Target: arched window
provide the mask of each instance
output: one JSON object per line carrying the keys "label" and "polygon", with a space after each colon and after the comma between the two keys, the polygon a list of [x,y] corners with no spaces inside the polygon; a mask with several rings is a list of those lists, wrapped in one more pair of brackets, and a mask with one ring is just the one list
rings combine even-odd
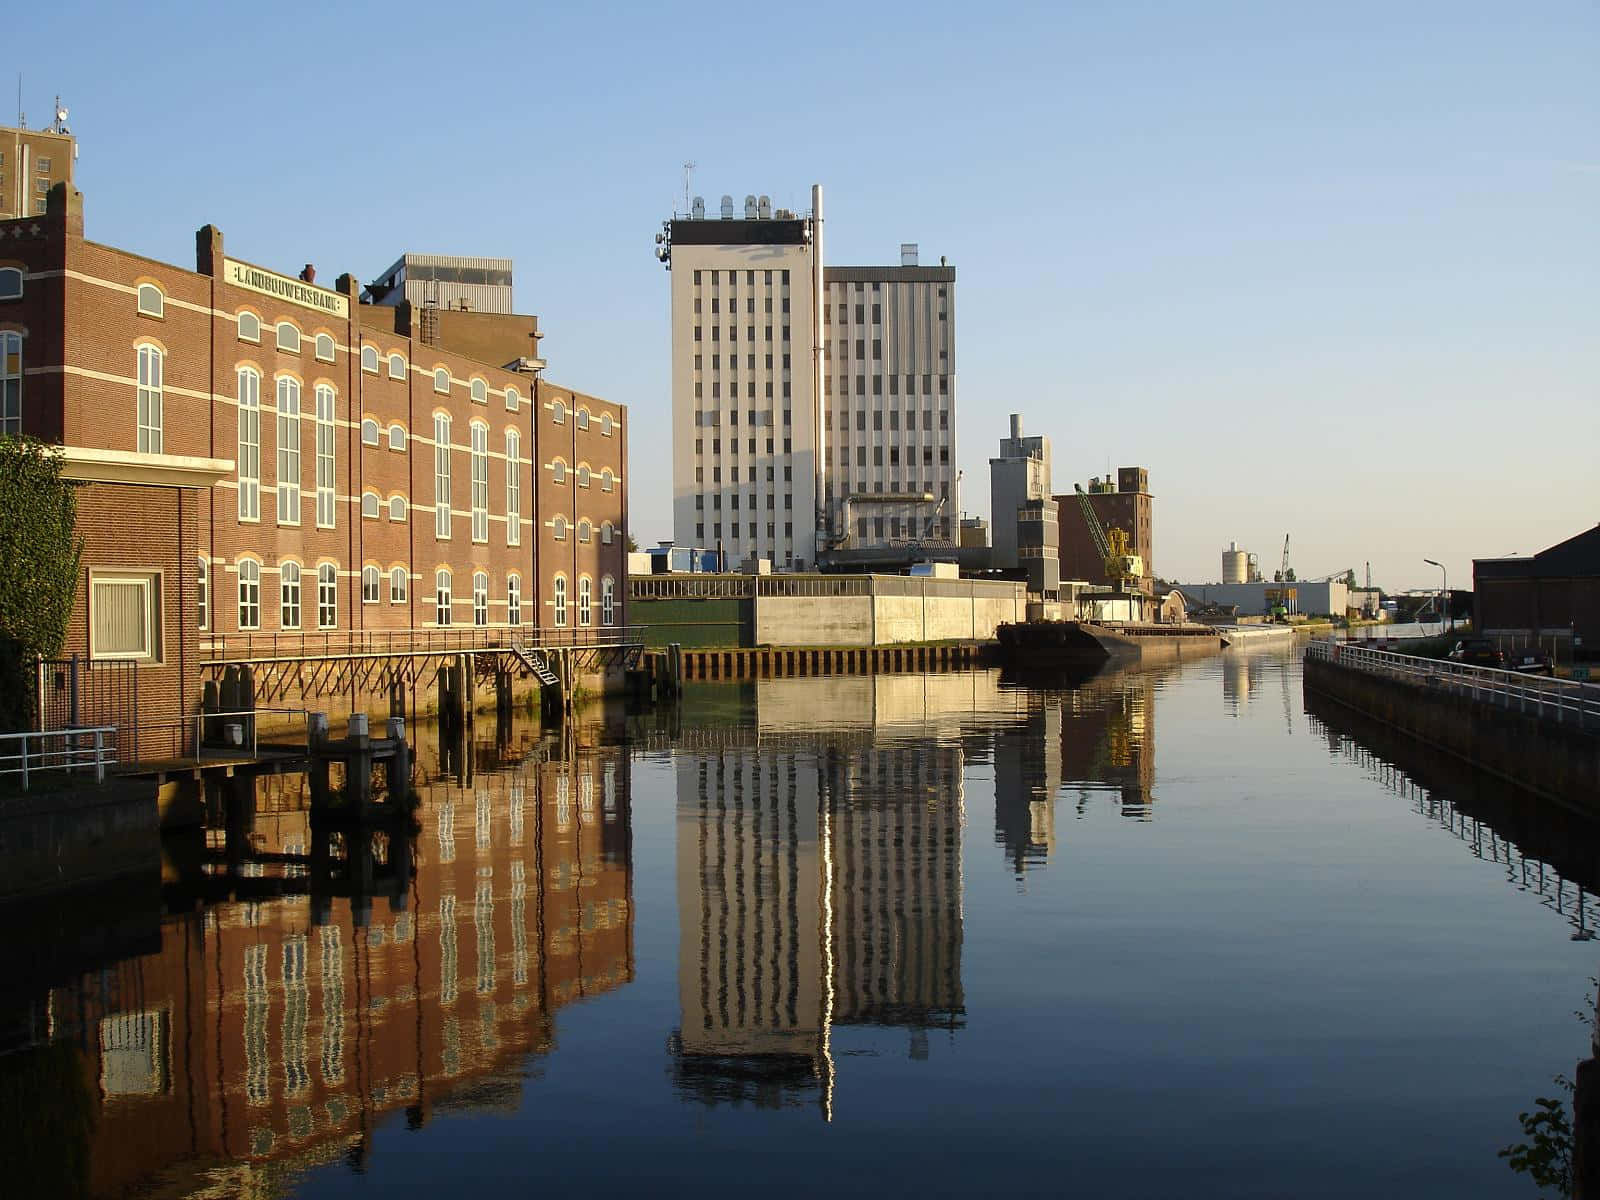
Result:
{"label": "arched window", "polygon": [[521,592],[520,577],[515,574],[510,574],[507,580],[507,620],[510,625],[516,626],[521,624]]}
{"label": "arched window", "polygon": [[361,510],[363,518],[375,520],[379,518],[381,503],[377,493],[368,491],[363,493],[361,501]]}
{"label": "arched window", "polygon": [[331,629],[337,625],[337,567],[329,562],[318,566],[318,627],[324,629]]}
{"label": "arched window", "polygon": [[587,431],[590,423],[590,411],[585,407],[581,407],[577,409],[576,420],[577,428],[581,431]]}
{"label": "arched window", "polygon": [[242,311],[237,314],[238,332],[238,339],[245,342],[254,343],[259,343],[261,339],[261,322],[257,315],[248,311]]}
{"label": "arched window", "polygon": [[402,380],[407,377],[406,361],[401,353],[391,353],[388,357],[388,374],[391,379]]}
{"label": "arched window", "polygon": [[602,522],[601,531],[601,540],[602,544],[609,545],[613,543],[614,527],[610,521]]}
{"label": "arched window", "polygon": [[470,384],[470,396],[473,403],[487,404],[487,386],[484,380],[475,377]]}
{"label": "arched window", "polygon": [[23,376],[22,336],[15,332],[0,332],[0,434],[21,434],[21,403]]}
{"label": "arched window", "polygon": [[367,604],[374,604],[379,603],[381,582],[379,568],[374,565],[363,566],[362,577],[362,603]]}
{"label": "arched window", "polygon": [[164,317],[164,296],[160,288],[153,284],[146,283],[139,286],[137,290],[137,310],[140,314],[155,317]]}
{"label": "arched window", "polygon": [[403,523],[407,518],[407,502],[403,496],[391,496],[388,502],[388,514],[390,522]]}
{"label": "arched window", "polygon": [[335,357],[335,343],[333,337],[326,333],[320,333],[315,336],[314,349],[314,355],[317,360],[325,362],[333,362]]}
{"label": "arched window", "polygon": [[443,540],[450,538],[451,504],[450,417],[445,414],[434,414],[435,463],[435,498],[436,538]]}
{"label": "arched window", "polygon": [[558,515],[552,519],[552,528],[554,540],[561,541],[566,540],[567,530],[567,523],[564,517]]}
{"label": "arched window", "polygon": [[280,564],[280,628],[287,630],[298,630],[301,625],[302,594],[301,589],[301,567],[297,562],[287,561]]}
{"label": "arched window", "polygon": [[448,368],[439,367],[434,371],[434,391],[441,394],[449,394],[451,387],[451,377]]}
{"label": "arched window", "polygon": [[376,447],[380,445],[380,430],[377,420],[370,418],[364,418],[361,424],[361,438],[363,445]]}
{"label": "arched window", "polygon": [[152,345],[139,346],[137,354],[137,450],[142,453],[161,454],[163,450],[163,379],[164,355],[160,348]]}
{"label": "arched window", "polygon": [[301,335],[299,330],[293,323],[285,321],[278,324],[276,328],[276,342],[278,350],[293,353],[299,353],[301,349]]}
{"label": "arched window", "polygon": [[580,577],[578,587],[578,624],[582,627],[589,627],[592,622],[592,583],[590,578],[587,575]]}
{"label": "arched window", "polygon": [[506,539],[508,547],[520,545],[521,506],[520,451],[520,432],[514,429],[505,431],[506,487]]}
{"label": "arched window", "polygon": [[615,477],[609,468],[603,468],[601,475],[601,491],[609,493],[614,490]]}
{"label": "arched window", "polygon": [[592,531],[592,526],[589,520],[587,518],[579,520],[577,528],[579,543],[587,543],[591,541]]}
{"label": "arched window", "polygon": [[408,576],[405,568],[400,566],[392,567],[389,574],[389,598],[391,604],[404,604],[407,599],[407,592]]}
{"label": "arched window", "polygon": [[260,563],[251,559],[240,559],[237,568],[237,608],[238,626],[240,630],[255,630],[260,628]]}
{"label": "arched window", "polygon": [[12,300],[20,298],[23,294],[23,273],[18,267],[0,268],[0,300]]}
{"label": "arched window", "polygon": [[260,414],[260,374],[252,368],[242,367],[237,372],[238,425],[237,430],[238,514],[240,521],[258,521],[260,516],[261,437]]}
{"label": "arched window", "polygon": [[555,459],[551,465],[552,477],[554,483],[562,484],[566,482],[567,470],[566,465],[561,459]]}
{"label": "arched window", "polygon": [[472,579],[474,625],[479,626],[486,626],[488,622],[488,576],[484,571],[474,572]]}
{"label": "arched window", "polygon": [[520,404],[520,393],[516,388],[508,386],[505,391],[505,404],[507,411],[515,412],[519,410]]}
{"label": "arched window", "polygon": [[209,564],[206,557],[200,556],[197,560],[196,593],[196,606],[197,628],[203,630],[207,628],[209,616]]}
{"label": "arched window", "polygon": [[567,626],[567,582],[565,576],[557,575],[554,580],[553,587],[553,624],[560,629]]}
{"label": "arched window", "polygon": [[452,610],[453,604],[451,588],[452,579],[450,571],[442,568],[436,571],[436,593],[435,597],[436,609],[436,623],[441,626],[449,626],[452,622]]}
{"label": "arched window", "polygon": [[364,372],[377,373],[379,369],[379,354],[377,348],[369,344],[364,344],[361,349],[361,365]]}
{"label": "arched window", "polygon": [[612,417],[608,414],[602,414],[599,419],[600,423],[600,428],[602,435],[608,437],[612,436],[614,429],[614,423]]}
{"label": "arched window", "polygon": [[577,486],[581,488],[588,488],[590,485],[591,473],[589,468],[585,465],[579,465],[576,471],[576,478]]}
{"label": "arched window", "polygon": [[388,448],[394,451],[405,451],[407,442],[406,431],[399,423],[389,425],[388,432]]}
{"label": "arched window", "polygon": [[555,424],[564,424],[566,417],[566,408],[562,401],[558,399],[552,402],[552,419]]}
{"label": "arched window", "polygon": [[613,577],[609,576],[603,577],[601,591],[602,617],[602,624],[606,627],[612,627],[615,623],[615,585]]}

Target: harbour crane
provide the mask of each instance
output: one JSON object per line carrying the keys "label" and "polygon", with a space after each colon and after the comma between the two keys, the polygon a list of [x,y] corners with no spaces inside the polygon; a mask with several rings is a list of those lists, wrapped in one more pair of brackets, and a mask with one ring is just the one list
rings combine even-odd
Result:
{"label": "harbour crane", "polygon": [[1117,590],[1123,590],[1128,578],[1138,579],[1144,573],[1141,557],[1129,553],[1128,534],[1119,527],[1113,527],[1108,533],[1102,525],[1082,484],[1074,484],[1084,517],[1097,553],[1102,558],[1105,574]]}

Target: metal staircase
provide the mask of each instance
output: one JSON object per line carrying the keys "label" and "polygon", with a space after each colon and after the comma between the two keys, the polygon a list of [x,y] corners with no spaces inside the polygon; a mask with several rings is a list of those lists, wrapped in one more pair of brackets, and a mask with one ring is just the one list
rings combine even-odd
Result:
{"label": "metal staircase", "polygon": [[560,687],[560,679],[551,669],[544,655],[536,650],[527,649],[514,639],[511,643],[511,651],[528,671],[545,686]]}

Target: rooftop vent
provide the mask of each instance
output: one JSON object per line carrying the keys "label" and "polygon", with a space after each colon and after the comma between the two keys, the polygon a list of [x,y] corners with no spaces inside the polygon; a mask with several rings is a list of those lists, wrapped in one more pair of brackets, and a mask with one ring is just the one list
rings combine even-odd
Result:
{"label": "rooftop vent", "polygon": [[917,243],[902,243],[900,249],[902,267],[918,267],[919,252]]}
{"label": "rooftop vent", "polygon": [[724,194],[721,198],[720,207],[720,215],[723,220],[732,220],[734,213],[734,203],[731,195]]}

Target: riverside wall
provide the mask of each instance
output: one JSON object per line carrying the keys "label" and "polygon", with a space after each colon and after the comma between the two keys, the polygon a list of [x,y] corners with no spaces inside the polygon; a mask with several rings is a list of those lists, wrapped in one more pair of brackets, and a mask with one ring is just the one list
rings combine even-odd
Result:
{"label": "riverside wall", "polygon": [[1472,763],[1537,795],[1573,805],[1587,812],[1600,812],[1600,739],[1576,729],[1563,728],[1539,718],[1476,702],[1470,698],[1442,693],[1408,681],[1371,675],[1332,663],[1309,659],[1304,662],[1304,687],[1376,719],[1397,730]]}

